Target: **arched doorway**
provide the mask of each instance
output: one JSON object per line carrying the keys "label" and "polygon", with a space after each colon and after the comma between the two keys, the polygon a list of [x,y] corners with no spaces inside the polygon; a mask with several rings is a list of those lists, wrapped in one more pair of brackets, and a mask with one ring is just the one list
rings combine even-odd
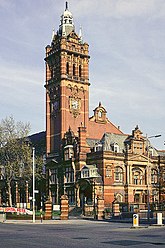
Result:
{"label": "arched doorway", "polygon": [[81,179],[79,182],[79,196],[78,196],[80,200],[80,206],[83,210],[84,207],[84,204],[92,203],[92,196],[93,188],[91,183],[90,180],[86,179]]}

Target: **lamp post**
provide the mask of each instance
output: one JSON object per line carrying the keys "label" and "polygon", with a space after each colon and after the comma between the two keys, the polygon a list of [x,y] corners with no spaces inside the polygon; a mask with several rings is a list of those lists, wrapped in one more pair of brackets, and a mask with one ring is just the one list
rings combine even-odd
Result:
{"label": "lamp post", "polygon": [[160,154],[158,157],[158,208],[160,211],[161,197],[161,174],[160,159]]}
{"label": "lamp post", "polygon": [[96,198],[95,185],[95,179],[93,183],[94,189],[94,219],[96,219],[96,203],[95,200],[96,202]]}
{"label": "lamp post", "polygon": [[35,223],[35,148],[34,147],[32,148],[33,154],[33,195],[32,199],[33,205],[33,223]]}
{"label": "lamp post", "polygon": [[[147,178],[148,176],[147,181],[147,205],[148,211],[147,215],[148,223],[150,222],[150,196],[149,181],[149,146],[148,144],[147,151],[147,164],[148,174]],[[148,137],[146,134],[146,141],[152,138],[157,138],[161,136],[160,134],[156,135],[153,135]]]}
{"label": "lamp post", "polygon": [[93,199],[94,197],[93,201],[94,213],[94,219],[98,218],[97,217],[97,212],[96,209],[97,211],[96,207],[97,209],[96,202],[97,193],[96,189],[97,191],[96,185],[97,185],[99,184],[97,183],[102,184],[102,179],[100,175],[98,174],[94,177],[93,178]]}

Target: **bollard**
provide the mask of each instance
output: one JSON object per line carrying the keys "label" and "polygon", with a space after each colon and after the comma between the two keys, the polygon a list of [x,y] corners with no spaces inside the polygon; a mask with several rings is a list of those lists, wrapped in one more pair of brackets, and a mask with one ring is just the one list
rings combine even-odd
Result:
{"label": "bollard", "polygon": [[41,207],[40,212],[40,220],[42,224],[43,221],[43,212]]}
{"label": "bollard", "polygon": [[3,222],[7,221],[6,220],[6,213],[3,212]]}
{"label": "bollard", "polygon": [[133,227],[139,227],[139,215],[137,214],[133,214]]}
{"label": "bollard", "polygon": [[158,212],[160,213],[157,213],[157,225],[163,225],[162,222],[162,213]]}

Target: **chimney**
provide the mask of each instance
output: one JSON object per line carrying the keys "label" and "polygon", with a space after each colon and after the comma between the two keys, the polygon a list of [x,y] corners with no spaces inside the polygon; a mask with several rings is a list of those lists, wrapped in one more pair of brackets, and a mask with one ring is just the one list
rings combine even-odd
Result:
{"label": "chimney", "polygon": [[81,126],[81,127],[78,128],[79,145],[79,169],[81,169],[84,165],[85,163],[86,165],[86,155],[89,151],[89,148],[86,142],[86,136],[87,134],[86,127]]}

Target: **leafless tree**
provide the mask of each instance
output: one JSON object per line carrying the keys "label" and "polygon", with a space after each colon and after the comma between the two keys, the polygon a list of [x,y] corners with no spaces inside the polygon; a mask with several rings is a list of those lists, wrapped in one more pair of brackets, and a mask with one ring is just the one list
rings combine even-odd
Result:
{"label": "leafless tree", "polygon": [[32,153],[29,141],[27,138],[29,134],[30,130],[30,124],[28,123],[24,123],[20,121],[16,122],[12,116],[9,117],[5,117],[7,118],[1,120],[0,125],[0,159],[1,177],[2,179],[3,177],[6,182],[8,195],[8,205],[12,207],[12,182],[17,179],[20,178],[27,180],[31,177],[32,171]]}

